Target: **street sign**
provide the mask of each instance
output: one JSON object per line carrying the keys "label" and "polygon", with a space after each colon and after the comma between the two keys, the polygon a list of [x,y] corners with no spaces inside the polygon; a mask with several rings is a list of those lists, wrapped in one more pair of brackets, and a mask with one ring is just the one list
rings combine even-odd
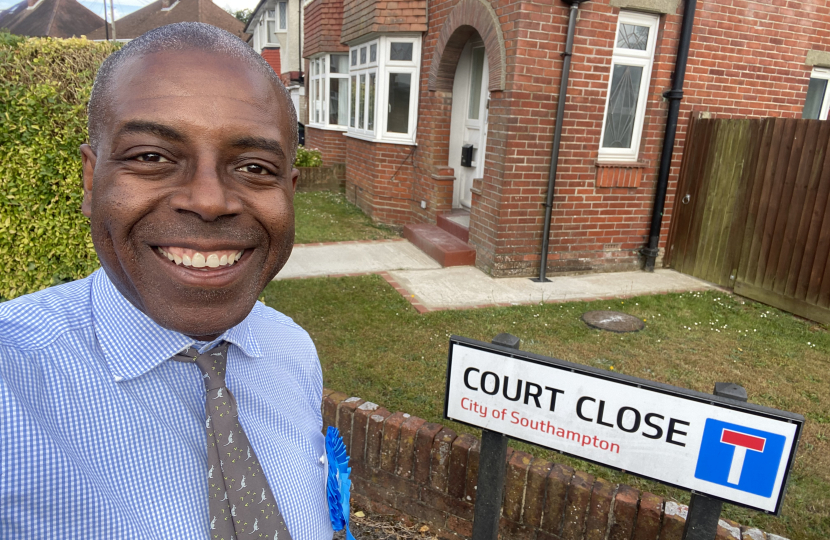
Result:
{"label": "street sign", "polygon": [[473,340],[454,336],[450,340],[445,407],[446,418],[502,434],[603,465],[769,513],[780,513],[785,487],[805,418],[800,415],[702,393]]}

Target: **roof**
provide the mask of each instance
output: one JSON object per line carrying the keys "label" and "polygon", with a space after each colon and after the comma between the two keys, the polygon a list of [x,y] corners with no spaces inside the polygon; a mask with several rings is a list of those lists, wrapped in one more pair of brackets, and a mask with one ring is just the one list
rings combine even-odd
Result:
{"label": "roof", "polygon": [[[133,39],[153,29],[169,24],[181,22],[200,22],[209,24],[225,30],[239,37],[244,41],[248,39],[248,35],[244,33],[244,24],[226,11],[216,5],[210,0],[157,0],[143,8],[115,21],[116,36],[119,41]],[[105,29],[102,27],[88,35],[89,39],[105,39]]]}
{"label": "roof", "polygon": [[31,36],[66,38],[75,36],[88,35],[99,27],[103,30],[104,20],[76,0],[41,0],[30,7],[26,0],[0,12],[0,28],[8,29],[12,34]]}

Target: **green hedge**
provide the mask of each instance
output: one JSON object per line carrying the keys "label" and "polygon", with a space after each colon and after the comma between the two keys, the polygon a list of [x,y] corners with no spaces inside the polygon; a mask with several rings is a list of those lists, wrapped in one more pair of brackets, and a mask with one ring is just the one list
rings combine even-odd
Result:
{"label": "green hedge", "polygon": [[81,214],[82,180],[79,146],[87,140],[86,106],[96,70],[105,57],[115,50],[116,45],[92,42],[82,39],[23,38],[0,32],[0,193],[0,258],[5,269],[0,275],[0,297],[8,299],[58,283],[86,276],[99,265],[92,243],[87,219]]}

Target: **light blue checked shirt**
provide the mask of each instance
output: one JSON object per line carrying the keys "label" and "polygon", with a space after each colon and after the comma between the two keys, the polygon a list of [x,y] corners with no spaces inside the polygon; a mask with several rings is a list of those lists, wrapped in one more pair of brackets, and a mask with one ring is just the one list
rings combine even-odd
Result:
{"label": "light blue checked shirt", "polygon": [[[197,365],[168,360],[176,353],[195,343],[191,338],[161,327],[124,299],[101,269],[89,277],[0,304],[0,539],[82,538],[87,539],[209,539],[209,530],[204,386]],[[307,333],[285,316],[258,303],[246,319],[219,338],[230,342],[226,381],[238,404],[240,420],[260,462],[294,540],[330,539],[333,533],[327,509],[325,452],[321,413],[322,375],[316,351]],[[210,344],[195,344],[205,350]]]}

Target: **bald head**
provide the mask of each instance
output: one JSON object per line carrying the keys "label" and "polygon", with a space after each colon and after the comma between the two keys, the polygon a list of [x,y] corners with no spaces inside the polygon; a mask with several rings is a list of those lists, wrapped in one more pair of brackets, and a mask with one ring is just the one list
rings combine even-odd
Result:
{"label": "bald head", "polygon": [[132,59],[163,52],[193,50],[225,56],[241,63],[268,79],[283,102],[289,119],[290,141],[290,151],[292,156],[296,154],[297,140],[297,114],[289,94],[279,77],[267,62],[247,44],[237,37],[226,31],[204,23],[185,22],[168,25],[152,30],[129,42],[125,46],[108,57],[102,64],[97,73],[88,105],[88,128],[90,144],[93,149],[97,150],[114,97],[113,92],[118,71]]}

